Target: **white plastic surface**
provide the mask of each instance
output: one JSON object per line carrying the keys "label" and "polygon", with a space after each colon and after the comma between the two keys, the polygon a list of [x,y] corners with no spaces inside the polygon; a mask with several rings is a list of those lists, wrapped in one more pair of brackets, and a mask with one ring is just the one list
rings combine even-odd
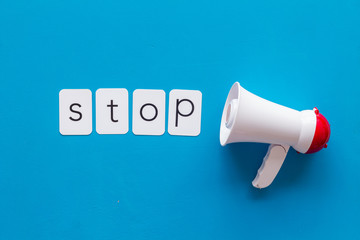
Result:
{"label": "white plastic surface", "polygon": [[230,143],[237,142],[256,142],[274,144],[283,144],[292,146],[298,151],[302,153],[306,152],[310,146],[315,133],[316,121],[316,116],[313,110],[298,111],[266,100],[255,95],[242,88],[237,81],[230,90],[223,112],[220,130],[220,142],[223,146]]}
{"label": "white plastic surface", "polygon": [[164,134],[165,130],[165,92],[162,90],[154,90],[140,89],[136,89],[133,93],[133,109],[132,130],[135,135],[160,135]]}
{"label": "white plastic surface", "polygon": [[62,135],[89,135],[92,131],[92,94],[90,90],[86,89],[64,89],[59,92],[59,130]]}
{"label": "white plastic surface", "polygon": [[96,130],[98,134],[127,134],[129,127],[128,91],[124,88],[116,88],[112,89],[98,89],[96,92]]}
{"label": "white plastic surface", "polygon": [[261,166],[258,170],[257,176],[255,178],[252,183],[253,186],[257,188],[265,188],[269,186],[273,181],[278,173],[285,159],[290,146],[288,145],[283,145],[271,144],[268,149],[268,151],[266,155],[263,160],[263,162]]}
{"label": "white plastic surface", "polygon": [[173,90],[170,92],[169,101],[168,126],[168,130],[169,134],[173,135],[192,136],[196,136],[200,134],[201,128],[201,118],[202,96],[202,92],[195,90]]}

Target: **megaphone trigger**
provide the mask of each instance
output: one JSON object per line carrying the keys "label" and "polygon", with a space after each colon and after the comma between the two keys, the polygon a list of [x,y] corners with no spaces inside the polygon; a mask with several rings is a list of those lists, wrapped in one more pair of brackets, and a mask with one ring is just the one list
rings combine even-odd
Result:
{"label": "megaphone trigger", "polygon": [[252,183],[253,186],[260,189],[268,186],[272,183],[279,171],[285,159],[290,146],[288,145],[271,144],[268,149],[267,153],[263,160],[263,162],[260,168],[259,168],[256,176]]}

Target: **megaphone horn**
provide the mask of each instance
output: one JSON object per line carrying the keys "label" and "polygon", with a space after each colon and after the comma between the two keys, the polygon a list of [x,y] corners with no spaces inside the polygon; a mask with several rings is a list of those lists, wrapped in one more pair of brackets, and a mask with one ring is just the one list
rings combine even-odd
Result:
{"label": "megaphone horn", "polygon": [[318,109],[299,111],[271,102],[255,95],[241,87],[237,81],[232,87],[228,95],[222,115],[220,131],[220,142],[223,147],[229,143],[242,142],[257,142],[270,144],[268,151],[258,172],[252,183],[255,188],[264,188],[270,185],[273,181],[281,167],[286,156],[290,146],[300,153],[313,153],[327,147],[330,135],[330,125],[324,116],[319,113]]}

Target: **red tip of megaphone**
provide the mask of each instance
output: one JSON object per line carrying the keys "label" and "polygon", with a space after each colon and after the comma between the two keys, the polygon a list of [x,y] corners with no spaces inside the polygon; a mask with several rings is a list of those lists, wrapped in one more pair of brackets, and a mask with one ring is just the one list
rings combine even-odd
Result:
{"label": "red tip of megaphone", "polygon": [[326,118],[321,114],[320,114],[318,109],[314,107],[314,111],[316,115],[316,127],[314,137],[313,139],[310,147],[306,153],[312,153],[317,152],[324,148],[327,148],[327,142],[329,141],[331,130],[330,131],[330,126]]}

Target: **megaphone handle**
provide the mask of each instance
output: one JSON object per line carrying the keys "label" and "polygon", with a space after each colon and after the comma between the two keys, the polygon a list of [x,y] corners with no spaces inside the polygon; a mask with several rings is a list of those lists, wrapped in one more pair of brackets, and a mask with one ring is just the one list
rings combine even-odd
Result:
{"label": "megaphone handle", "polygon": [[289,145],[271,144],[268,149],[267,153],[260,168],[258,170],[257,175],[254,180],[253,179],[252,185],[257,188],[264,188],[268,186],[272,183],[280,169],[285,159],[290,146]]}

